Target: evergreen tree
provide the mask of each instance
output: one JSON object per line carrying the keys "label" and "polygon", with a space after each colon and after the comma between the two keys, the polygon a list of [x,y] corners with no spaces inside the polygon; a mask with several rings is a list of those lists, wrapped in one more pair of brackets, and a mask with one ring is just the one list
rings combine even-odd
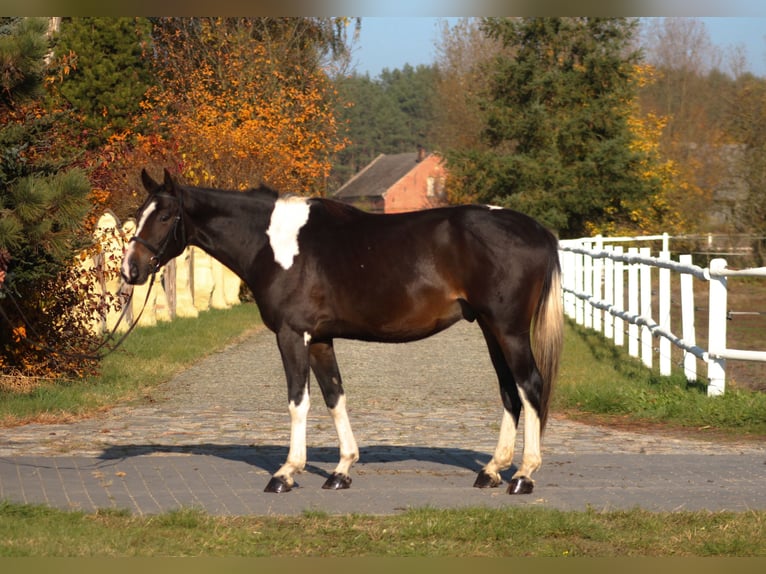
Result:
{"label": "evergreen tree", "polygon": [[47,41],[45,35],[46,25],[44,19],[36,18],[6,17],[0,17],[0,64],[2,71],[0,78],[0,105],[8,106],[13,104],[15,100],[30,96],[37,92],[40,86],[44,67],[43,60],[47,47]]}
{"label": "evergreen tree", "polygon": [[489,93],[481,102],[485,117],[484,137],[489,151],[454,150],[447,155],[456,199],[494,203],[518,209],[539,218],[564,236],[583,235],[588,223],[618,220],[625,215],[625,204],[651,194],[654,182],[641,177],[641,152],[630,147],[632,137],[628,121],[638,86],[633,79],[634,66],[640,61],[640,53],[630,49],[636,21],[626,19],[579,18],[525,18],[521,19],[486,19],[483,25],[486,33],[508,47],[492,63],[486,73],[491,74]]}
{"label": "evergreen tree", "polygon": [[152,80],[149,61],[145,54],[150,49],[151,25],[147,19],[131,17],[76,17],[62,19],[60,32],[56,40],[55,60],[60,68],[58,93],[81,118],[82,126],[89,131],[89,140],[94,146],[103,143],[112,133],[132,127],[132,120],[139,111],[141,101]]}
{"label": "evergreen tree", "polygon": [[418,144],[432,150],[431,136],[435,119],[434,108],[434,90],[438,72],[435,67],[420,65],[414,68],[407,64],[400,70],[384,69],[379,78],[373,80],[367,75],[353,75],[335,80],[340,104],[336,114],[341,125],[345,125],[349,145],[337,155],[333,170],[331,189],[336,189],[380,154],[392,154],[416,151]]}
{"label": "evergreen tree", "polygon": [[430,147],[429,139],[435,117],[434,108],[434,94],[436,82],[438,78],[438,71],[436,67],[420,65],[414,68],[406,63],[401,70],[397,69],[391,71],[384,69],[380,76],[380,84],[388,99],[392,101],[395,107],[400,113],[403,136],[399,141],[392,141],[391,145],[396,147],[401,152],[413,151],[420,144],[426,147]]}
{"label": "evergreen tree", "polygon": [[[89,200],[90,184],[80,169],[60,170],[46,157],[49,151],[48,131],[51,126],[35,97],[43,97],[40,90],[47,47],[45,19],[5,19],[0,25],[0,75],[3,79],[3,93],[0,103],[0,249],[8,269],[0,295],[4,316],[0,318],[0,368],[46,373],[52,358],[47,350],[23,343],[27,335],[25,317],[34,325],[39,337],[53,343],[86,335],[88,318],[72,310],[82,299],[76,288],[59,283],[59,275],[69,267],[83,243],[83,222],[90,208]],[[21,307],[6,304],[8,294],[12,295]]]}

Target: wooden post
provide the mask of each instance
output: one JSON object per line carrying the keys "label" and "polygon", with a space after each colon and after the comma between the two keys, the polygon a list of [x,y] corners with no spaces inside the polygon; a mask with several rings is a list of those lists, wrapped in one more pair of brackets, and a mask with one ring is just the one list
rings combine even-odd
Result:
{"label": "wooden post", "polygon": [[[682,316],[682,338],[685,343],[690,346],[696,346],[695,318],[693,285],[694,277],[688,273],[681,273],[680,278]],[[687,380],[692,381],[697,381],[697,359],[695,355],[685,349],[684,354],[684,370]],[[693,265],[693,259],[691,254],[679,255],[679,262],[684,265]]]}
{"label": "wooden post", "polygon": [[724,353],[726,349],[727,305],[727,280],[725,276],[716,276],[713,272],[725,270],[727,263],[725,259],[717,258],[711,260],[709,268],[711,272],[709,290],[709,330],[708,351],[711,356],[708,361],[708,377],[709,381],[707,391],[708,396],[716,396],[724,394],[725,388],[725,359],[716,357],[716,355]]}
{"label": "wooden post", "polygon": [[[659,297],[658,324],[668,333],[672,332],[671,329],[670,303],[671,299],[671,269],[659,268]],[[659,362],[660,374],[664,376],[670,376],[672,368],[671,353],[671,341],[665,337],[659,337]],[[662,251],[659,255],[660,259],[670,260],[671,256],[669,251]]]}
{"label": "wooden post", "polygon": [[[640,315],[649,321],[652,317],[652,311],[651,280],[652,266],[641,263],[640,270]],[[651,368],[653,364],[653,338],[650,330],[646,325],[642,325],[640,329],[641,335],[641,357],[643,362],[647,367]],[[651,254],[650,248],[640,248],[640,255],[648,258]]]}
{"label": "wooden post", "polygon": [[[639,264],[635,263],[630,263],[628,269],[628,312],[632,315],[638,315],[639,311],[639,284],[638,280],[639,270]],[[628,351],[630,356],[639,357],[639,328],[637,324],[630,323],[628,327]],[[628,254],[635,257],[638,253],[638,248],[628,248]]]}
{"label": "wooden post", "polygon": [[[604,302],[610,305],[615,305],[614,288],[614,261],[611,257],[607,257],[604,261]],[[604,336],[608,339],[614,339],[614,318],[610,312],[603,313],[604,325]],[[609,252],[613,252],[613,246],[606,246],[604,249]]]}
{"label": "wooden post", "polygon": [[[599,302],[602,298],[602,292],[603,272],[604,262],[602,258],[592,258],[593,265],[592,288],[592,294],[595,300]],[[594,306],[592,309],[592,321],[593,329],[599,332],[602,330],[602,323],[601,319],[602,311]],[[594,248],[598,251],[603,251],[603,239],[600,235],[596,237],[596,242]]]}
{"label": "wooden post", "polygon": [[[575,260],[574,267],[574,288],[576,292],[581,293],[583,290],[583,255],[579,253],[575,253],[574,256]],[[578,325],[583,325],[584,319],[583,309],[584,307],[584,302],[579,298],[575,298],[575,320]]]}
{"label": "wooden post", "polygon": [[[614,304],[620,310],[625,310],[624,293],[624,263],[621,261],[614,261]],[[624,346],[624,319],[615,316],[614,321],[614,343],[619,347]],[[623,255],[623,246],[617,246],[613,249],[616,255]]]}
{"label": "wooden post", "polygon": [[[593,258],[589,253],[584,256],[583,270],[584,284],[584,292],[589,295],[593,295]],[[583,323],[586,328],[593,328],[593,314],[594,308],[589,304],[584,304],[584,319]],[[588,243],[583,246],[589,250],[593,247],[591,243]]]}

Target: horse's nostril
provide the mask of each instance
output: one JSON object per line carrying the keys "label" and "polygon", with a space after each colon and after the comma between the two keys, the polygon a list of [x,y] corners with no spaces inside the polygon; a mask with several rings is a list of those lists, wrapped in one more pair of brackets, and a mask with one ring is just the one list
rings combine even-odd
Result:
{"label": "horse's nostril", "polygon": [[139,269],[137,263],[131,262],[128,267],[129,274],[128,275],[128,279],[129,283],[134,284],[137,282],[139,275]]}

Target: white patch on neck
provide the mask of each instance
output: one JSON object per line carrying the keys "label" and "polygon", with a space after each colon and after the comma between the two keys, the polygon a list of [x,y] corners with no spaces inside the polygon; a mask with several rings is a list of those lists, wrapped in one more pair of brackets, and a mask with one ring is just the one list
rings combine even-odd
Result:
{"label": "white patch on neck", "polygon": [[[135,231],[134,236],[138,236],[149,217],[157,208],[157,203],[156,200],[150,203],[143,211]],[[126,251],[123,256],[122,271],[123,276],[127,277],[130,275],[129,264],[130,259],[132,258],[135,247],[135,242],[130,241]]]}
{"label": "white patch on neck", "polygon": [[270,224],[267,233],[275,260],[286,270],[291,267],[295,256],[299,253],[298,236],[300,230],[308,220],[310,207],[307,199],[299,196],[292,196],[278,199],[275,204],[270,220]]}
{"label": "white patch on neck", "polygon": [[491,210],[499,210],[503,209],[503,207],[492,205],[487,205],[487,207]]}

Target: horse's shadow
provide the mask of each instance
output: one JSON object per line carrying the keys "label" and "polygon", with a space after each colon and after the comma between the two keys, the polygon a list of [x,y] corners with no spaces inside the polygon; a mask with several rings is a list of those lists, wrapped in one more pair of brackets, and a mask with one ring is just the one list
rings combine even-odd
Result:
{"label": "horse's shadow", "polygon": [[[272,474],[278,470],[287,458],[288,447],[275,445],[263,445],[247,446],[212,444],[207,443],[195,445],[118,445],[106,447],[98,458],[104,461],[116,461],[138,456],[157,454],[183,454],[216,456],[223,459],[246,463]],[[445,465],[478,473],[491,458],[489,454],[470,449],[417,446],[368,445],[360,448],[360,460],[356,467],[368,463],[391,464],[413,461],[422,462],[426,466],[430,464]],[[307,463],[305,471],[328,479],[338,459],[338,447],[308,447],[307,452]],[[504,479],[517,470],[513,466],[502,474]]]}

